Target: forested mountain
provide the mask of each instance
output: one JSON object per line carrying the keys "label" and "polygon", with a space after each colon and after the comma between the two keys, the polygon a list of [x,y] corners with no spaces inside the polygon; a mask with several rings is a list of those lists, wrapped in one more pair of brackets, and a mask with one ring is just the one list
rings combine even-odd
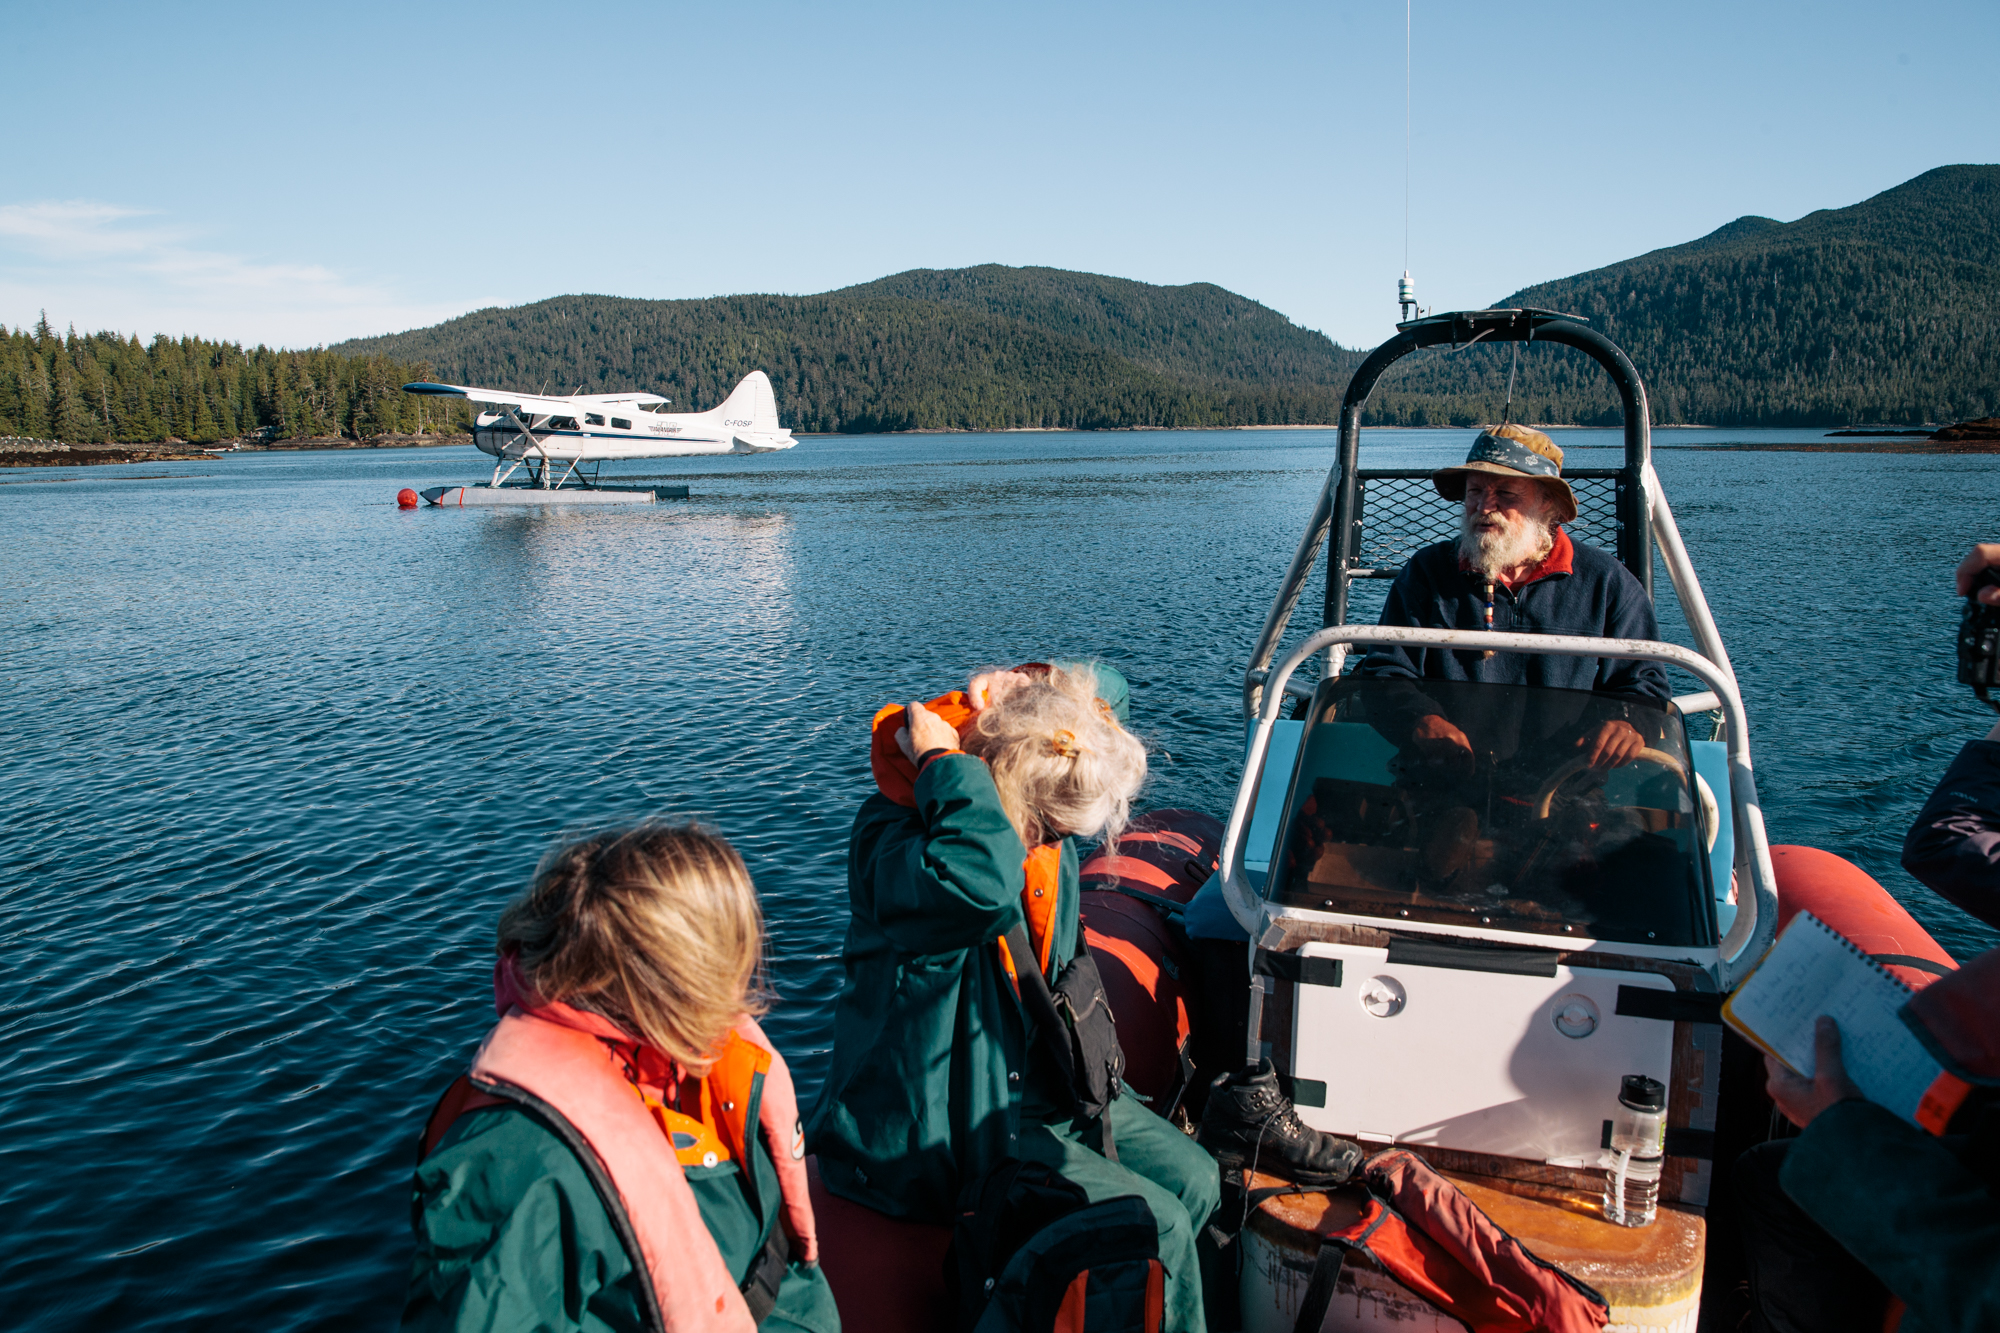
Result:
{"label": "forested mountain", "polygon": [[[1212,283],[1167,287],[1062,270],[988,265],[959,270],[916,270],[813,297],[754,296],[662,302],[579,296],[473,314],[427,330],[345,344],[336,350],[433,361],[446,376],[524,388],[652,387],[690,408],[710,407],[749,368],[771,372],[785,423],[805,431],[1032,426],[1184,426],[1335,421],[1343,386],[1362,356]],[[2000,413],[2000,166],[1941,167],[1860,204],[1787,223],[1747,216],[1693,242],[1517,292],[1497,302],[1580,313],[1626,348],[1649,386],[1655,421],[1745,425],[1954,420]],[[1485,346],[1413,356],[1386,377],[1371,403],[1370,420],[1398,424],[1470,424],[1500,413],[1510,352]],[[1616,421],[1619,409],[1605,377],[1582,355],[1547,345],[1522,349],[1515,418],[1588,425]]]}
{"label": "forested mountain", "polygon": [[482,310],[426,330],[340,344],[335,351],[429,360],[447,380],[556,392],[640,387],[665,394],[683,411],[711,408],[749,370],[762,368],[773,378],[781,418],[790,428],[807,431],[1270,424],[1331,419],[1357,356],[1261,305],[1208,284],[1171,288],[1060,270],[987,267],[953,271],[920,270],[815,297],[743,296],[670,302],[569,295],[518,308]]}
{"label": "forested mountain", "polygon": [[[145,345],[130,337],[0,329],[0,432],[78,440],[213,439],[263,429],[283,435],[365,434],[437,424],[441,408],[399,394],[401,381],[429,377],[539,392],[657,390],[683,411],[711,408],[752,368],[771,374],[783,423],[801,431],[1286,424],[1334,422],[1346,382],[1363,357],[1255,302],[1208,283],[1169,287],[1054,269],[988,265],[958,270],[914,270],[825,294],[654,301],[579,295],[475,312],[433,327],[297,353],[162,336]],[[1818,212],[1791,223],[1746,216],[1692,242],[1517,292],[1497,303],[1577,312],[1626,348],[1649,386],[1655,421],[1747,425],[1947,421],[2000,414],[2000,166],[1942,167],[1852,207]],[[1397,424],[1471,424],[1500,414],[1510,352],[1484,345],[1409,357],[1376,390],[1369,420]],[[1609,424],[1619,413],[1605,377],[1582,355],[1544,344],[1521,349],[1516,420]]]}
{"label": "forested mountain", "polygon": [[461,429],[470,422],[465,405],[416,399],[399,391],[403,382],[429,376],[428,365],[322,351],[282,351],[161,335],[144,345],[134,336],[57,334],[44,316],[33,330],[0,328],[0,436],[52,438],[69,443],[184,441],[207,442],[265,432],[280,437],[348,436],[353,439],[382,433]]}
{"label": "forested mountain", "polygon": [[[1953,166],[1936,169],[1850,208],[1818,211],[1790,224],[1745,216],[1696,241],[1516,292],[1496,304],[1581,313],[1627,350],[1649,387],[1655,421],[1747,425],[1952,421],[2000,413],[2000,166]],[[1431,420],[1471,422],[1491,415],[1506,386],[1508,351],[1481,347],[1411,359],[1383,389],[1407,420],[1423,411],[1408,390],[1433,390],[1445,396],[1430,406]],[[1546,346],[1523,351],[1516,419],[1585,423],[1616,420],[1617,406],[1604,375],[1578,353]]]}
{"label": "forested mountain", "polygon": [[829,293],[829,297],[910,299],[962,306],[1073,338],[1164,374],[1191,380],[1227,380],[1258,384],[1303,384],[1343,387],[1364,354],[1340,347],[1321,334],[1298,326],[1274,310],[1208,282],[1169,287],[1058,269],[984,265],[960,270],[914,270]]}

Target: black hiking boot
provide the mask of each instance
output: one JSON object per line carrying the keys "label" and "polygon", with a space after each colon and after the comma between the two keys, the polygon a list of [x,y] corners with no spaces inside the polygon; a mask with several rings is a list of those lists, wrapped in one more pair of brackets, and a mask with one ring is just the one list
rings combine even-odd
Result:
{"label": "black hiking boot", "polygon": [[1211,1083],[1197,1141],[1225,1168],[1257,1170],[1308,1185],[1339,1185],[1350,1179],[1365,1152],[1357,1143],[1309,1128],[1299,1120],[1291,1100],[1280,1091],[1272,1063],[1266,1058],[1254,1069],[1219,1076]]}

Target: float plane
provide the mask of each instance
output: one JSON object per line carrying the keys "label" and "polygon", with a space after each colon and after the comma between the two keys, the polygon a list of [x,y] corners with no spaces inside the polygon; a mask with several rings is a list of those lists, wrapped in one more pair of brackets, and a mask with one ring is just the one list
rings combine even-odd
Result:
{"label": "float plane", "polygon": [[529,485],[507,487],[506,499],[521,501],[554,496],[534,496],[576,483],[562,498],[634,498],[634,492],[594,487],[596,468],[602,461],[699,455],[758,454],[793,448],[793,433],[779,424],[771,382],[763,371],[751,371],[719,406],[706,412],[668,413],[669,399],[647,393],[554,396],[427,382],[405,384],[405,393],[463,398],[481,407],[472,430],[475,446],[496,458],[492,481],[481,487],[441,488],[431,503],[499,503],[501,487],[516,470],[525,468]]}

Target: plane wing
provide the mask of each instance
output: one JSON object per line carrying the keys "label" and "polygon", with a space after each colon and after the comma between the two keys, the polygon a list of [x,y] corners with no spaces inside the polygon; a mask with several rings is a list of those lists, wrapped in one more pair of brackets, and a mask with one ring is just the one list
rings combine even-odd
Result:
{"label": "plane wing", "polygon": [[500,390],[426,382],[415,382],[401,386],[406,393],[434,396],[454,396],[504,411],[524,412],[536,415],[575,415],[578,410],[577,404],[569,399],[547,397]]}

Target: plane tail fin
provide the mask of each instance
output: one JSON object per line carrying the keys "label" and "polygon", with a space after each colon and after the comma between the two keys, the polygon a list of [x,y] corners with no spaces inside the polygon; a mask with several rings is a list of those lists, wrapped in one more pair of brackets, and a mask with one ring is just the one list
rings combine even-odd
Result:
{"label": "plane tail fin", "polygon": [[776,409],[774,393],[768,376],[760,369],[749,373],[735,388],[718,409],[723,425],[734,430],[762,434],[778,434],[781,429]]}

